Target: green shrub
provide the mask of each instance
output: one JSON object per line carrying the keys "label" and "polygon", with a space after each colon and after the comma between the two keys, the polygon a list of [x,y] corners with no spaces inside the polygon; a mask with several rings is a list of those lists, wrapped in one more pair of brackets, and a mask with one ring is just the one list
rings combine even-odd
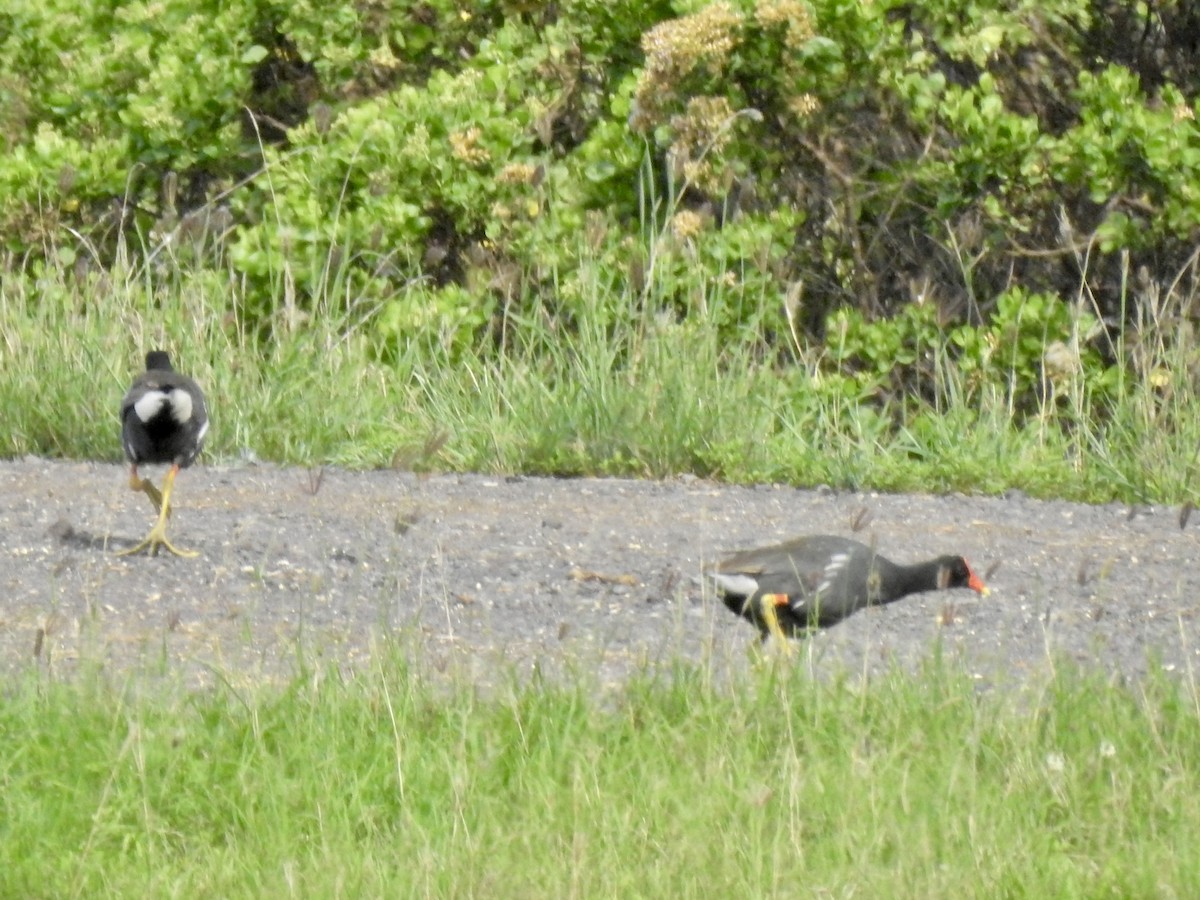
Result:
{"label": "green shrub", "polygon": [[[1016,288],[999,296],[994,314],[986,325],[959,325],[948,329],[935,302],[912,303],[890,319],[870,320],[855,310],[842,310],[831,317],[828,327],[829,364],[852,381],[857,391],[879,400],[928,403],[939,406],[952,400],[943,394],[948,388],[965,392],[961,399],[971,403],[980,391],[1003,386],[1014,408],[1026,413],[1041,409],[1048,400],[1069,398],[1071,388],[1082,387],[1089,402],[1110,399],[1119,379],[1119,368],[1108,363],[1096,343],[1103,332],[1094,316],[1051,295],[1030,293]],[[946,378],[950,367],[957,377]]]}
{"label": "green shrub", "polygon": [[[477,2],[323,4],[264,0],[135,3],[17,0],[5,9],[0,46],[0,229],[10,254],[108,269],[126,253],[151,262],[181,258],[221,273],[230,263],[247,284],[236,313],[267,335],[276,298],[310,312],[330,300],[373,316],[374,336],[394,350],[412,341],[482,349],[522,321],[546,316],[568,331],[585,315],[620,316],[583,302],[600,267],[615,290],[629,284],[663,315],[706,322],[783,364],[823,344],[830,316],[846,307],[852,357],[836,361],[855,381],[928,396],[917,358],[892,375],[877,362],[907,353],[932,313],[906,309],[916,296],[938,295],[938,329],[967,324],[957,357],[973,379],[993,377],[979,335],[1001,338],[1024,304],[1021,322],[1079,317],[1052,297],[1084,297],[1105,322],[1135,319],[1119,276],[1128,266],[1165,288],[1187,267],[1200,225],[1200,137],[1195,120],[1196,72],[1181,37],[1187,18],[1163,0],[1146,7],[1162,28],[1136,42],[1124,13],[1101,16],[1083,0],[899,4],[820,0],[731,0],[717,3]],[[1025,347],[1009,365],[1014,396],[1030,393],[1036,353]],[[803,303],[786,301],[803,284]]]}

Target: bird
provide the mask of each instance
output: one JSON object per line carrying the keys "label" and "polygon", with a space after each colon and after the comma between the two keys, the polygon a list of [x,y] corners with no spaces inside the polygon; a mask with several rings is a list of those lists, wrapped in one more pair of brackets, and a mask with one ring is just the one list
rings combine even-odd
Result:
{"label": "bird", "polygon": [[720,590],[724,605],[759,628],[764,642],[771,634],[781,639],[805,636],[813,630],[830,627],[868,605],[891,603],[913,593],[964,586],[986,597],[990,591],[961,556],[947,555],[910,565],[897,564],[879,555],[872,547],[858,541],[834,535],[810,535],[771,546],[739,552],[722,561],[706,573]]}
{"label": "bird", "polygon": [[[155,350],[145,354],[146,371],[138,375],[125,395],[121,403],[122,442],[125,454],[130,463],[130,489],[146,493],[158,513],[158,519],[144,540],[135,546],[121,551],[118,555],[132,555],[148,549],[154,557],[161,546],[179,557],[196,557],[198,552],[178,548],[167,539],[166,527],[175,480],[180,469],[190,466],[201,451],[209,425],[204,395],[198,384],[191,378],[174,370],[168,352]],[[170,464],[160,492],[149,479],[140,477],[138,466],[150,463]]]}

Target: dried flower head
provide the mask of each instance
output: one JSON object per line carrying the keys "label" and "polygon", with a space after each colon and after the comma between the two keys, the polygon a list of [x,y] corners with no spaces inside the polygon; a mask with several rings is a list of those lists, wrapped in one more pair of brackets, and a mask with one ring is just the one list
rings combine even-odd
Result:
{"label": "dried flower head", "polygon": [[687,16],[661,22],[642,36],[642,48],[646,55],[646,63],[636,89],[631,124],[636,130],[645,131],[660,123],[663,102],[687,75],[702,65],[713,75],[721,70],[736,42],[736,33],[743,20],[727,2],[717,2]]}
{"label": "dried flower head", "polygon": [[704,229],[704,219],[699,213],[692,210],[680,210],[672,217],[670,225],[671,231],[675,238],[682,241],[689,240],[699,234]]}
{"label": "dried flower head", "polygon": [[759,0],[755,8],[755,18],[759,25],[765,29],[782,25],[786,27],[784,42],[785,46],[793,50],[798,49],[814,37],[816,32],[813,23],[812,15],[808,5],[800,0]]}
{"label": "dried flower head", "polygon": [[647,58],[647,69],[660,73],[687,73],[702,62],[715,71],[719,69],[734,46],[734,32],[741,24],[741,17],[726,2],[717,2],[687,16],[661,22],[643,36],[642,46]]}
{"label": "dried flower head", "polygon": [[806,118],[816,111],[820,108],[820,101],[816,96],[810,93],[804,93],[790,98],[787,105],[789,109],[796,117],[801,119]]}
{"label": "dried flower head", "polygon": [[452,153],[455,157],[471,165],[479,165],[486,162],[490,159],[490,154],[487,149],[478,144],[482,133],[478,127],[473,126],[463,131],[451,133],[448,138],[451,145]]}
{"label": "dried flower head", "polygon": [[732,137],[732,125],[736,114],[726,97],[699,96],[691,99],[683,113],[671,118],[672,142],[669,154],[676,171],[690,183],[703,190],[716,193],[721,187],[723,168],[720,164],[720,156]]}
{"label": "dried flower head", "polygon": [[524,162],[512,162],[505,166],[496,176],[498,183],[512,185],[527,185],[532,184],[537,172],[537,166]]}

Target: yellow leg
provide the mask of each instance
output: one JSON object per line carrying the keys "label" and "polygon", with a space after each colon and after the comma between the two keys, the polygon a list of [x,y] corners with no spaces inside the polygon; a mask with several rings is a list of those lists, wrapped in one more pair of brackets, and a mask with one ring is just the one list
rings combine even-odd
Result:
{"label": "yellow leg", "polygon": [[769,633],[779,641],[786,654],[790,655],[791,645],[781,627],[778,620],[777,606],[788,601],[786,595],[768,594],[760,598],[762,617],[768,628]]}
{"label": "yellow leg", "polygon": [[[159,516],[154,526],[142,542],[131,548],[121,551],[117,554],[122,556],[137,554],[148,547],[152,556],[156,557],[159,547],[164,547],[170,552],[180,557],[191,558],[199,555],[198,551],[183,550],[173,545],[166,537],[166,524],[170,514],[170,499],[173,489],[175,478],[179,470],[177,466],[172,466],[165,477],[159,505]],[[152,485],[146,493],[153,501],[158,492]],[[131,484],[136,489],[147,490],[143,487],[134,484],[131,478]],[[147,480],[143,484],[150,484]]]}
{"label": "yellow leg", "polygon": [[156,512],[161,512],[162,506],[162,495],[149,479],[139,477],[136,466],[131,467],[130,482],[130,488],[135,491],[144,492],[152,502]]}

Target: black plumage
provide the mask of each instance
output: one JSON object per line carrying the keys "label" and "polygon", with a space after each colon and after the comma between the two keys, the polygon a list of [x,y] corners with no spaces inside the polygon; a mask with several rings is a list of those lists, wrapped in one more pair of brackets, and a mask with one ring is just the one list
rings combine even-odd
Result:
{"label": "black plumage", "polygon": [[[132,554],[148,548],[153,556],[161,545],[178,556],[196,556],[195,552],[178,549],[166,539],[166,521],[170,514],[170,499],[175,479],[180,469],[191,465],[201,450],[208,428],[207,409],[203,392],[192,378],[175,371],[166,352],[159,350],[146,354],[146,371],[136,378],[123,399],[121,407],[122,441],[126,456],[131,465],[130,484],[132,489],[146,493],[159,513],[158,521],[143,541],[121,554]],[[150,481],[139,476],[138,466],[149,463],[170,464],[161,493]]]}
{"label": "black plumage", "polygon": [[964,586],[986,596],[988,590],[961,556],[946,556],[910,565],[897,564],[883,557],[866,544],[839,536],[817,535],[738,553],[722,561],[707,573],[721,591],[723,601],[730,610],[754,623],[764,636],[802,636],[813,629],[829,627],[869,605],[890,603],[917,592]]}

